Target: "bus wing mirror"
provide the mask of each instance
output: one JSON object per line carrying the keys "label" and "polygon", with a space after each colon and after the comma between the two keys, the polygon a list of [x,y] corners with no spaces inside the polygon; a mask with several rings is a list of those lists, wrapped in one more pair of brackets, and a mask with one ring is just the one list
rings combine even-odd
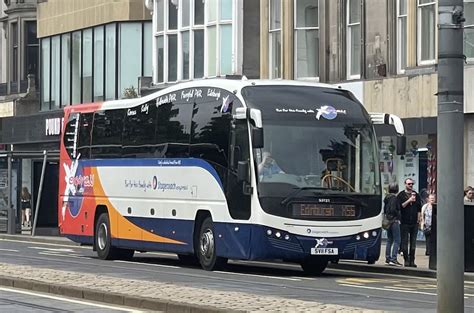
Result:
{"label": "bus wing mirror", "polygon": [[252,127],[252,147],[255,148],[263,148],[264,144],[263,128],[260,128]]}
{"label": "bus wing mirror", "polygon": [[404,134],[404,126],[402,120],[397,116],[392,114],[382,113],[369,113],[370,115],[371,120],[373,124],[378,124],[393,125],[396,131],[398,136],[403,136]]}
{"label": "bus wing mirror", "polygon": [[236,108],[236,111],[234,115],[233,116],[234,119],[238,120],[242,120],[247,118],[247,110],[246,108],[240,107],[241,108]]}
{"label": "bus wing mirror", "polygon": [[397,136],[397,144],[396,151],[397,155],[405,155],[406,153],[406,136]]}
{"label": "bus wing mirror", "polygon": [[247,161],[239,161],[238,163],[237,172],[238,180],[241,181],[248,181],[249,171],[249,162]]}

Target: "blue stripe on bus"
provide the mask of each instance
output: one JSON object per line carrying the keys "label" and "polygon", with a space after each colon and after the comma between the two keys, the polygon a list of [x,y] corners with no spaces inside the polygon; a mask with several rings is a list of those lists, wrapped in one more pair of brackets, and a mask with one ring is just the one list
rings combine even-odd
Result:
{"label": "blue stripe on bus", "polygon": [[132,158],[134,159],[121,158],[119,159],[97,159],[79,160],[82,167],[122,167],[128,166],[143,167],[199,167],[204,169],[213,176],[223,191],[223,184],[219,176],[213,166],[204,160],[196,158],[158,158],[152,159],[148,158],[144,159],[140,159]]}

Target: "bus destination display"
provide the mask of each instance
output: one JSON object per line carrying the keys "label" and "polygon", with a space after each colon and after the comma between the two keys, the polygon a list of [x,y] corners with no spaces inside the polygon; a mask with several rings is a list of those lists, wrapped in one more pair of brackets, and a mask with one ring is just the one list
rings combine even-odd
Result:
{"label": "bus destination display", "polygon": [[293,204],[292,211],[292,216],[296,218],[320,218],[347,217],[356,218],[356,209],[354,205],[342,204],[326,204],[304,203]]}

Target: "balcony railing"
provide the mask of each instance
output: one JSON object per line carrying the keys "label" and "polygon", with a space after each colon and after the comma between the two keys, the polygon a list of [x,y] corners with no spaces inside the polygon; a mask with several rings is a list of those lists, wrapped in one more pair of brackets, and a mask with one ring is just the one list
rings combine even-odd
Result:
{"label": "balcony railing", "polygon": [[[21,80],[19,85],[18,87],[18,82],[14,82],[0,83],[0,96],[13,95],[27,92],[28,84],[28,80]],[[8,86],[10,86],[10,88],[8,91]]]}

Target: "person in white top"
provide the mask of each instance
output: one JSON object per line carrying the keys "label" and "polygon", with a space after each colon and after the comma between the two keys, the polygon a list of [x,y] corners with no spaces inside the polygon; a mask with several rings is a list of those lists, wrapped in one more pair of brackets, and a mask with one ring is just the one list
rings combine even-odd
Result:
{"label": "person in white top", "polygon": [[473,187],[469,186],[464,190],[464,202],[474,202],[474,191]]}
{"label": "person in white top", "polygon": [[433,194],[429,194],[427,200],[428,198],[427,203],[422,206],[421,213],[422,222],[420,223],[420,227],[423,232],[425,236],[426,242],[426,248],[425,255],[429,255],[431,251],[431,242],[430,244],[431,238],[432,221],[433,209],[433,204],[435,203],[436,199],[435,195]]}

